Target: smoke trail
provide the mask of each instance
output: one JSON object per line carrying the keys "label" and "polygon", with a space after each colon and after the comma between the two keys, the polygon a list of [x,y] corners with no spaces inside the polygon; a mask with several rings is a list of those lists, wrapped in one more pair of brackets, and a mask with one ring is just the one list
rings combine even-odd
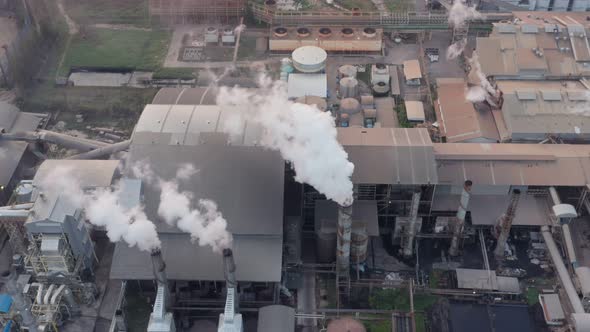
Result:
{"label": "smoke trail", "polygon": [[84,208],[88,220],[91,224],[105,228],[110,241],[115,242],[124,241],[131,247],[136,246],[141,250],[147,251],[158,248],[161,244],[157,234],[155,225],[146,217],[142,206],[127,208],[122,206],[119,201],[122,195],[122,187],[118,184],[113,186],[114,190],[107,188],[99,188],[86,192],[69,167],[56,167],[40,181],[39,185],[41,192],[53,192],[58,193],[74,205]]}
{"label": "smoke trail", "polygon": [[466,100],[473,103],[482,102],[486,100],[486,96],[487,94],[485,90],[480,86],[474,86],[466,90],[465,96]]}
{"label": "smoke trail", "polygon": [[475,73],[479,81],[479,85],[480,89],[472,91],[466,95],[468,101],[470,96],[474,99],[480,99],[482,91],[487,92],[484,94],[484,98],[490,106],[494,107],[498,106],[496,102],[497,98],[499,92],[497,90],[487,78],[486,74],[482,70],[480,62],[479,62],[477,53],[474,52],[471,58],[467,59],[471,67],[471,71]]}
{"label": "smoke trail", "polygon": [[246,29],[246,25],[242,24],[238,25],[234,30],[235,35],[236,34],[241,33]]}
{"label": "smoke trail", "polygon": [[198,172],[199,171],[195,169],[193,165],[189,163],[185,163],[178,169],[176,174],[176,178],[182,180],[187,180],[192,176]]}
{"label": "smoke trail", "polygon": [[181,230],[190,234],[191,240],[198,241],[199,246],[210,246],[214,252],[220,253],[226,248],[230,248],[232,244],[232,236],[227,230],[227,222],[222,215],[217,209],[217,205],[213,201],[204,199],[199,200],[197,209],[191,209],[191,202],[194,198],[190,192],[180,192],[176,181],[160,181],[159,186],[161,190],[160,200],[160,204],[158,208],[158,213],[170,226],[176,226]]}
{"label": "smoke trail", "polygon": [[452,60],[458,58],[463,52],[467,44],[467,40],[465,39],[461,39],[450,45],[447,50],[446,56],[447,60]]}
{"label": "smoke trail", "polygon": [[448,21],[451,26],[455,28],[459,28],[464,26],[468,20],[474,19],[481,18],[482,15],[476,10],[475,6],[468,6],[465,0],[454,0],[454,2],[449,13]]}
{"label": "smoke trail", "polygon": [[332,117],[329,113],[321,111],[314,106],[295,103],[288,100],[285,82],[278,81],[274,82],[268,78],[262,77],[259,89],[255,91],[238,88],[221,88],[217,98],[217,105],[229,108],[236,106],[240,107],[241,112],[235,112],[221,129],[232,135],[241,135],[243,131],[243,117],[247,117],[249,122],[259,125],[263,128],[263,135],[260,143],[265,147],[279,151],[284,159],[292,164],[296,172],[295,181],[309,184],[332,200],[341,205],[350,205],[353,200],[353,186],[351,178],[355,166],[347,160],[348,156],[337,140],[337,131]]}

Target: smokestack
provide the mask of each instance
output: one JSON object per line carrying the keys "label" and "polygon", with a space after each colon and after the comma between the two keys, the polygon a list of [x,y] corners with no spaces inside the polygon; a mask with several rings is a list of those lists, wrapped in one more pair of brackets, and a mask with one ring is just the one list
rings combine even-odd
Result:
{"label": "smokestack", "polygon": [[167,288],[167,278],[165,270],[167,265],[164,263],[160,249],[154,249],[151,253],[151,257],[152,261],[154,277],[159,285],[163,286]]}
{"label": "smokestack", "polygon": [[409,218],[408,222],[407,237],[404,247],[403,252],[404,256],[408,257],[412,256],[413,252],[413,245],[414,241],[417,231],[417,218],[419,206],[421,195],[421,190],[418,189],[413,193],[412,198]]}
{"label": "smokestack", "polygon": [[497,236],[497,244],[494,252],[497,262],[501,262],[504,257],[504,251],[507,240],[509,235],[513,220],[521,193],[519,189],[514,189],[512,193],[508,207],[505,213],[499,218],[496,226]]}
{"label": "smokestack", "polygon": [[235,276],[235,272],[236,268],[234,261],[233,254],[232,250],[227,248],[223,250],[224,273],[227,288],[237,288],[237,284]]}
{"label": "smokestack", "polygon": [[352,227],[352,203],[348,206],[339,206],[338,213],[337,245],[337,267],[339,272],[343,273],[348,274],[349,270],[350,260],[350,251]]}
{"label": "smokestack", "polygon": [[453,256],[457,256],[459,253],[459,242],[462,237],[463,233],[464,223],[468,205],[470,197],[471,188],[473,184],[470,180],[465,181],[463,189],[461,194],[460,203],[455,220],[453,231],[453,235],[449,251],[449,255]]}

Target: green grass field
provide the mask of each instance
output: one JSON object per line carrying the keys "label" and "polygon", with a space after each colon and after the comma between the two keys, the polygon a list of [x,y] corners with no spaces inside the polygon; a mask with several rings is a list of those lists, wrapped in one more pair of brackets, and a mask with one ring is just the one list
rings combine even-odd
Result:
{"label": "green grass field", "polygon": [[390,11],[397,12],[413,11],[415,10],[415,6],[414,2],[407,0],[385,0],[385,4]]}
{"label": "green grass field", "polygon": [[376,9],[372,2],[369,0],[338,0],[337,2],[342,6],[348,9],[358,8],[362,11],[376,11]]}
{"label": "green grass field", "polygon": [[149,19],[148,0],[66,0],[66,8],[68,13],[72,18],[76,22],[87,25],[94,24],[123,24],[141,26],[145,26],[149,25]]}
{"label": "green grass field", "polygon": [[160,68],[167,51],[171,33],[167,31],[156,30],[152,31],[132,30],[89,29],[85,32],[74,36],[67,50],[61,67],[59,71],[61,75],[66,75],[72,68],[113,69],[121,69],[154,71]]}

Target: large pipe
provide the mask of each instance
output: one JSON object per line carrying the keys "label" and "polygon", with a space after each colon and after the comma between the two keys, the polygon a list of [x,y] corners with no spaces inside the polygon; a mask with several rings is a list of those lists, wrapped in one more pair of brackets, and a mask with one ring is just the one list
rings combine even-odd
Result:
{"label": "large pipe", "polygon": [[413,245],[417,231],[417,218],[421,196],[421,190],[417,190],[413,193],[411,202],[410,213],[408,223],[407,238],[405,243],[403,252],[404,256],[409,257],[413,255]]}
{"label": "large pipe", "polygon": [[[563,236],[570,264],[572,265],[574,269],[578,267],[577,258],[575,250],[573,243],[571,232],[569,225],[569,223],[565,222],[561,223],[560,221]],[[560,205],[561,201],[558,193],[555,187],[551,186],[553,187],[549,187],[549,192],[553,202],[553,205]]]}
{"label": "large pipe", "polygon": [[340,273],[349,274],[350,258],[351,235],[352,231],[352,204],[348,206],[339,206],[338,213],[337,240],[337,268]]}
{"label": "large pipe", "polygon": [[161,249],[154,249],[151,253],[151,257],[154,277],[158,284],[163,286],[167,288],[167,278],[165,268],[166,270],[166,265],[162,258]]}
{"label": "large pipe", "polygon": [[65,159],[78,159],[78,160],[82,159],[86,160],[91,159],[98,159],[104,157],[106,157],[111,155],[128,149],[131,143],[131,140],[124,141],[113,144],[103,147],[98,148],[94,150],[71,156]]}
{"label": "large pipe", "polygon": [[473,183],[469,180],[465,181],[463,189],[461,194],[460,203],[456,216],[453,230],[453,234],[449,251],[449,256],[457,256],[459,253],[459,247],[460,241],[463,235],[463,231],[466,213],[471,194],[471,190]]}
{"label": "large pipe", "polygon": [[223,250],[224,274],[227,288],[236,288],[237,286],[236,278],[235,273],[236,268],[233,256],[232,250],[228,248],[224,249]]}
{"label": "large pipe", "polygon": [[55,284],[50,284],[46,293],[43,299],[43,304],[50,304],[50,298],[55,287]]}
{"label": "large pipe", "polygon": [[31,131],[11,133],[6,133],[0,134],[0,140],[22,141],[31,142],[45,142],[59,145],[65,148],[78,150],[81,151],[88,151],[107,146],[110,144],[102,142],[76,137],[44,130],[40,130],[38,131]]}
{"label": "large pipe", "polygon": [[548,226],[542,226],[541,231],[543,237],[546,244],[551,257],[553,263],[556,269],[567,296],[573,308],[575,313],[585,313],[583,306],[571,279],[566,267],[565,266],[559,252]]}
{"label": "large pipe", "polygon": [[32,208],[34,204],[35,203],[22,203],[24,204],[19,204],[4,206],[0,207],[0,211],[11,210],[27,210]]}
{"label": "large pipe", "polygon": [[7,220],[24,221],[26,220],[30,212],[30,210],[19,210],[3,209],[1,210],[0,211],[0,220]]}
{"label": "large pipe", "polygon": [[521,191],[518,189],[514,189],[511,195],[510,201],[506,211],[499,219],[497,224],[498,230],[498,234],[496,247],[494,252],[497,262],[501,262],[504,257],[505,248],[510,232],[512,224],[518,204],[520,196]]}

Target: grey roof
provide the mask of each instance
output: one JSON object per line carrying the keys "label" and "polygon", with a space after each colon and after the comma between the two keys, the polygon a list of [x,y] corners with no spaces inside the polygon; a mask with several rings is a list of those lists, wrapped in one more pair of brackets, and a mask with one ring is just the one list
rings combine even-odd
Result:
{"label": "grey roof", "polygon": [[[367,234],[370,236],[379,236],[379,230],[377,214],[377,201],[372,201],[357,200],[353,202],[352,210],[353,212],[352,218],[353,224],[365,224],[367,228]],[[336,233],[338,213],[338,204],[330,200],[315,200],[315,227],[316,233],[320,228],[329,229]]]}
{"label": "grey roof", "polygon": [[434,156],[433,145],[427,130],[423,128],[416,129],[388,128],[338,128],[338,140],[344,147],[349,156],[349,160],[356,166],[352,177],[353,183],[372,184],[434,184],[438,182]]}
{"label": "grey roof", "polygon": [[467,289],[489,290],[507,292],[516,293],[520,293],[520,289],[518,279],[513,277],[498,277],[495,272],[496,271],[490,270],[468,269],[457,268],[456,271],[458,286],[458,288]]}
{"label": "grey roof", "polygon": [[158,91],[151,104],[163,104],[168,105],[172,104],[185,105],[211,105],[215,104],[217,92],[215,88],[196,87],[194,88],[163,88]]}
{"label": "grey roof", "polygon": [[[37,128],[41,119],[32,113],[25,113],[21,112],[14,106],[5,102],[0,101],[0,128],[8,133],[33,130]],[[6,141],[0,140],[0,186],[6,186],[12,178],[26,150],[28,144],[26,142]]]}
{"label": "grey roof", "polygon": [[[505,212],[509,202],[510,196],[506,193],[503,195],[471,195],[467,210],[470,211],[473,225],[495,225],[499,217]],[[547,216],[547,205],[545,197],[539,197],[523,194],[520,198],[519,202],[513,222],[513,226],[537,226],[548,225],[550,221]],[[456,195],[442,194],[435,192],[432,209],[434,211],[456,211],[459,205],[460,196]]]}
{"label": "grey roof", "polygon": [[79,184],[83,187],[109,187],[118,175],[120,160],[46,160],[40,166],[33,180],[33,184],[37,186],[47,177],[54,174],[55,169],[60,168],[67,169],[69,176],[75,177]]}
{"label": "grey roof", "polygon": [[[162,244],[162,252],[166,267],[167,276],[174,280],[224,280],[222,256],[213,252],[207,247],[201,247],[191,241],[188,234],[159,233]],[[277,282],[281,280],[282,236],[258,236],[234,235],[233,248],[236,265],[236,278],[241,281]],[[153,279],[152,266],[149,253],[141,251],[135,247],[131,248],[124,243],[116,243],[110,274],[110,279],[141,280]]]}
{"label": "grey roof", "polygon": [[282,305],[269,305],[259,309],[258,314],[258,325],[257,332],[291,332],[295,331],[295,310],[290,307]]}
{"label": "grey roof", "polygon": [[564,320],[565,316],[560,299],[558,294],[553,293],[551,294],[539,294],[539,301],[541,302],[541,306],[543,310],[545,317],[547,321]]}

